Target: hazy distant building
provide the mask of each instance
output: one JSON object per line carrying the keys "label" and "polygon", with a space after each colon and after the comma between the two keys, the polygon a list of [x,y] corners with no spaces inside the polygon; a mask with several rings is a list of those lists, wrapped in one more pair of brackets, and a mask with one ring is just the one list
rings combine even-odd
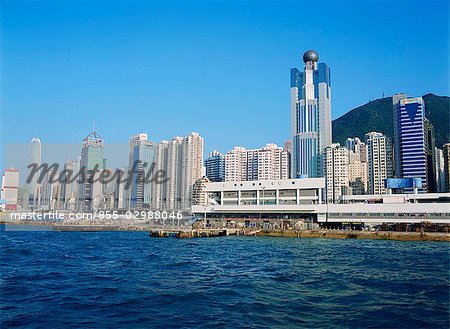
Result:
{"label": "hazy distant building", "polygon": [[[28,165],[37,164],[35,165],[40,166],[42,162],[41,155],[42,149],[41,142],[39,138],[32,138],[30,145],[29,154],[29,158]],[[31,172],[32,168],[28,168],[28,177],[25,179],[31,179],[30,183],[26,184],[29,190],[29,200],[28,204],[31,209],[34,209],[35,204],[36,200],[37,188],[37,179],[39,175],[37,174],[32,177],[29,177]]]}
{"label": "hazy distant building", "polygon": [[[168,141],[162,141],[156,145],[155,160],[155,173],[163,173],[165,178],[167,178],[168,157],[169,143]],[[152,189],[152,208],[156,210],[163,209],[166,205],[167,183],[160,184],[154,183]]]}
{"label": "hazy distant building", "polygon": [[[131,137],[130,136],[129,143],[128,162],[128,166],[127,170],[125,174],[127,175],[131,174],[132,175],[131,171],[133,170],[133,166],[134,148],[139,142],[148,140],[148,135],[145,133],[140,133]],[[131,193],[131,186],[129,189],[125,190],[125,204],[128,208],[130,206],[129,201],[130,203]]]}
{"label": "hazy distant building", "polygon": [[[29,189],[26,187],[19,187],[18,190],[18,194],[17,207],[21,209],[29,209]],[[1,195],[0,198],[1,200]],[[0,203],[1,205],[1,201]]]}
{"label": "hazy distant building", "polygon": [[147,177],[152,173],[149,172],[150,168],[154,162],[155,155],[155,151],[153,142],[145,140],[140,140],[135,145],[133,151],[133,156],[132,158],[134,169],[132,176],[131,195],[131,208],[135,208],[139,209],[146,208],[150,208],[151,204],[151,194],[152,185],[150,181],[151,177]]}
{"label": "hazy distant building", "polygon": [[119,169],[116,169],[115,174],[116,179],[113,180],[114,186],[114,208],[117,209],[121,209],[125,208],[125,200],[126,196],[125,192],[126,176],[126,170],[123,168]]}
{"label": "hazy distant building", "polygon": [[266,146],[259,149],[246,149],[242,147],[236,147],[225,154],[225,181],[239,181],[262,180],[287,179],[289,178],[289,153],[275,144],[266,144]]}
{"label": "hazy distant building", "polygon": [[104,141],[94,130],[82,140],[81,163],[80,171],[84,172],[86,179],[80,182],[78,191],[79,197],[79,205],[82,210],[91,210],[94,206],[95,201],[102,193],[102,185],[100,181],[93,182],[99,177],[97,176],[104,166],[104,158],[103,153]]}
{"label": "hazy distant building", "polygon": [[325,149],[323,154],[324,164],[324,175],[326,184],[325,191],[325,197],[328,203],[337,203],[344,192],[349,187],[348,170],[348,149],[337,144],[333,144]]}
{"label": "hazy distant building", "polygon": [[57,177],[57,179],[51,182],[49,182],[50,190],[50,201],[48,209],[51,210],[63,209],[64,207],[64,201],[62,197],[62,186]]}
{"label": "hazy distant building", "polygon": [[323,163],[322,158],[324,149],[332,144],[331,108],[331,83],[330,68],[324,63],[317,63],[319,58],[317,52],[313,50],[309,50],[304,53],[303,58],[305,64],[303,72],[296,68],[291,68],[291,111],[292,149],[291,178],[311,177],[323,177]]}
{"label": "hazy distant building", "polygon": [[112,178],[116,171],[110,168],[104,168],[102,171],[102,177],[101,181],[102,185],[102,193],[105,194],[114,192],[115,186],[115,185]]}
{"label": "hazy distant building", "polygon": [[384,181],[387,178],[391,178],[393,174],[392,144],[391,139],[381,133],[375,132],[370,132],[365,135],[365,141],[367,145],[368,153],[368,194],[382,194],[386,192]]}
{"label": "hazy distant building", "polygon": [[147,141],[148,139],[148,135],[145,133],[139,133],[139,134],[132,136],[129,140],[129,155],[128,168],[132,168],[134,161],[133,162],[134,154],[134,147],[139,143],[142,141]]}
{"label": "hazy distant building", "polygon": [[34,209],[45,210],[53,210],[61,207],[61,184],[59,181],[59,177],[60,173],[58,172],[56,167],[51,166],[44,172],[42,172],[42,178],[41,183],[37,185],[35,201],[34,205]]}
{"label": "hazy distant building", "polygon": [[[102,193],[99,202],[99,209],[111,209],[115,208],[115,190],[117,186],[117,171],[111,168],[104,168],[101,173]],[[106,162],[105,165],[106,167]]]}
{"label": "hazy distant building", "polygon": [[74,178],[77,175],[78,171],[76,171],[76,162],[71,161],[64,164],[64,173],[66,174],[61,175],[61,194],[62,204],[63,208],[68,209],[75,210],[76,200],[76,192],[75,188],[78,184]]}
{"label": "hazy distant building", "polygon": [[217,151],[213,151],[205,161],[206,176],[208,177],[209,181],[214,182],[220,182],[225,180],[225,156],[221,153]]}
{"label": "hazy distant building", "polygon": [[14,168],[6,169],[2,177],[1,190],[2,207],[6,210],[14,211],[17,210],[18,201],[19,183],[19,171]]}
{"label": "hazy distant building", "polygon": [[394,137],[395,153],[395,175],[400,178],[421,178],[423,187],[418,190],[426,192],[428,188],[427,181],[427,176],[428,172],[427,165],[427,152],[425,125],[425,104],[422,98],[406,98],[406,94],[398,94],[393,96]]}
{"label": "hazy distant building", "polygon": [[165,201],[166,201],[164,209],[182,209],[181,202],[181,198],[183,182],[182,183],[184,170],[183,167],[185,164],[183,160],[184,156],[183,152],[184,150],[183,144],[184,138],[180,136],[178,136],[169,141],[168,156],[168,160],[165,169],[166,174],[168,179],[167,184]]}

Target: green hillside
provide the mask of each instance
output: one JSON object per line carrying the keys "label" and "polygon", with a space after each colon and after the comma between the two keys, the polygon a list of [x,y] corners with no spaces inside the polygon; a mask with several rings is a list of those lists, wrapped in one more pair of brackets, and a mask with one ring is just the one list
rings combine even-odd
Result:
{"label": "green hillside", "polygon": [[[364,138],[364,134],[371,131],[375,131],[384,133],[393,138],[393,128],[392,97],[378,99],[356,108],[343,115],[332,122],[333,130],[333,142],[337,142],[344,144],[347,137],[355,137]],[[447,96],[440,96],[432,94],[426,94],[423,98],[425,102],[426,112],[426,116],[431,122],[435,128],[436,146],[441,148],[443,144],[450,141],[450,131],[449,127],[450,123],[450,98]]]}

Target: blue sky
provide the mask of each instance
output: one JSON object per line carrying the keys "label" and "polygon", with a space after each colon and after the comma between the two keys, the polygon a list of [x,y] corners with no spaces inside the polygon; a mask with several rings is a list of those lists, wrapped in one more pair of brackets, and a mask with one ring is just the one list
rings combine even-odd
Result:
{"label": "blue sky", "polygon": [[106,143],[127,143],[129,136],[144,130],[154,142],[195,131],[205,137],[205,155],[214,148],[224,152],[235,146],[258,147],[270,142],[281,144],[290,136],[289,69],[302,66],[301,56],[306,49],[315,48],[332,70],[333,118],[386,93],[405,92],[413,97],[429,91],[448,96],[449,50],[449,6],[447,1],[379,2],[371,1],[347,2],[150,2],[100,1],[82,2],[55,1],[51,2],[2,2],[1,23],[2,79],[1,95],[2,143],[27,143],[35,136],[40,137],[43,143],[78,143],[90,131],[93,121]]}

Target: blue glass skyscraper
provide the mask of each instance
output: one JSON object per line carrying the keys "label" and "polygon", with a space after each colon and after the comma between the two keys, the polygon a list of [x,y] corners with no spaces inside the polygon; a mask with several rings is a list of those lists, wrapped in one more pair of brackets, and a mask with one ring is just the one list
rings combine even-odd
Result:
{"label": "blue glass skyscraper", "polygon": [[223,154],[217,151],[214,151],[210,153],[210,157],[205,160],[206,174],[206,175],[211,182],[220,182],[225,180],[225,158]]}
{"label": "blue glass skyscraper", "polygon": [[422,182],[422,188],[418,191],[427,191],[427,164],[425,132],[425,104],[422,98],[408,98],[403,94],[393,95],[394,121],[394,130],[395,150],[394,154],[395,162],[395,172],[396,176],[406,178],[411,177],[420,178]]}
{"label": "blue glass skyscraper", "polygon": [[318,53],[313,50],[309,50],[304,53],[303,58],[305,65],[303,72],[293,67],[291,71],[291,109],[292,151],[291,174],[291,178],[310,177],[323,177],[323,152],[326,147],[330,146],[332,142],[331,125],[331,83],[330,68],[324,63],[318,63]]}

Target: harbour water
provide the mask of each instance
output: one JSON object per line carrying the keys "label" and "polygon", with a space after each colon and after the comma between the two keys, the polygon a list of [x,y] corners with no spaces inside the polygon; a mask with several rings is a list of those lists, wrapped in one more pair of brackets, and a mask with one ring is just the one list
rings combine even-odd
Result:
{"label": "harbour water", "polygon": [[1,328],[24,327],[56,328],[71,327],[93,328],[104,327],[210,327],[214,326],[237,327],[342,327],[449,328],[449,244],[441,242],[402,242],[398,241],[252,237],[220,237],[212,239],[153,239],[145,232],[20,232],[4,231],[4,226],[0,233],[1,249],[0,312]]}

